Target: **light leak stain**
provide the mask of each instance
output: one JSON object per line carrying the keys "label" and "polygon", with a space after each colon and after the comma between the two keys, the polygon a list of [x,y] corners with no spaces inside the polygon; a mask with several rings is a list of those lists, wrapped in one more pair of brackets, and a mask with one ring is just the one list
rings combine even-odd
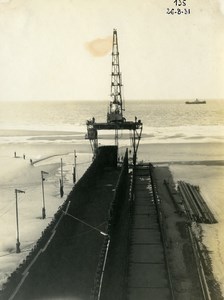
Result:
{"label": "light leak stain", "polygon": [[104,56],[110,52],[112,47],[112,36],[107,36],[109,37],[102,38],[98,38],[86,43],[85,42],[85,47],[89,53],[92,53],[90,54],[96,57],[99,57]]}

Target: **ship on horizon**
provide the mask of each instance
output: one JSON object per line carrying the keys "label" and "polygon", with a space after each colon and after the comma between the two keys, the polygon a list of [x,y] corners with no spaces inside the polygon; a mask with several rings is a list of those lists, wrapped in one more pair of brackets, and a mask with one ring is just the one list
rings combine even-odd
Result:
{"label": "ship on horizon", "polygon": [[185,104],[206,104],[206,101],[204,100],[199,100],[197,99],[193,101],[186,101]]}

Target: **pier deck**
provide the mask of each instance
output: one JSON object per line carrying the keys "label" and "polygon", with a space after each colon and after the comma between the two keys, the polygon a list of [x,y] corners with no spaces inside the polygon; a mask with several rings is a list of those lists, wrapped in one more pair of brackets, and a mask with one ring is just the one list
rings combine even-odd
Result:
{"label": "pier deck", "polygon": [[161,235],[160,227],[156,205],[154,199],[153,189],[150,174],[149,167],[137,167],[134,177],[134,196],[132,216],[130,241],[129,258],[128,263],[129,267],[128,278],[128,300],[142,299],[172,299],[170,288],[169,277],[164,252],[163,239]]}
{"label": "pier deck", "polygon": [[[42,245],[37,256],[32,257],[32,261],[27,265],[25,270],[21,267],[17,275],[22,280],[16,283],[11,281],[6,292],[11,296],[0,299],[20,300],[54,298],[69,298],[113,300],[143,300],[147,299],[170,300],[200,300],[209,299],[205,293],[206,288],[201,284],[200,257],[200,250],[194,244],[190,235],[189,219],[180,212],[181,197],[173,187],[172,176],[167,167],[154,167],[150,164],[137,165],[128,172],[128,159],[125,168],[120,169],[115,166],[105,167],[102,163],[102,157],[108,159],[107,154],[98,158],[99,165],[93,165],[83,180],[77,184],[77,188],[72,191],[69,197],[70,201],[69,213],[101,230],[108,233],[106,237],[65,215],[61,215],[59,224],[53,236]],[[105,239],[111,241],[107,251],[103,253]],[[102,271],[101,265],[105,266]]]}

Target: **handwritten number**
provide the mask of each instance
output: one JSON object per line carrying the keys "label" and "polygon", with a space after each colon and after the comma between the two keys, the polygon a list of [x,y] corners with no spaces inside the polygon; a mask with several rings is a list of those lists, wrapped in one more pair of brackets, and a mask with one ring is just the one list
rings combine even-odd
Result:
{"label": "handwritten number", "polygon": [[190,14],[190,9],[186,9],[185,7],[184,12],[186,14]]}
{"label": "handwritten number", "polygon": [[174,0],[174,4],[177,6],[186,6],[186,0]]}
{"label": "handwritten number", "polygon": [[190,7],[189,9],[185,8],[181,8],[187,5],[187,0],[173,0],[173,2],[176,6],[176,8],[170,9],[172,8],[167,8],[167,9],[166,13],[171,15],[175,15],[175,14],[179,15],[183,14],[187,15],[185,14],[190,14],[191,12]]}
{"label": "handwritten number", "polygon": [[174,9],[171,9],[167,8],[167,14],[172,14],[173,16],[174,12]]}

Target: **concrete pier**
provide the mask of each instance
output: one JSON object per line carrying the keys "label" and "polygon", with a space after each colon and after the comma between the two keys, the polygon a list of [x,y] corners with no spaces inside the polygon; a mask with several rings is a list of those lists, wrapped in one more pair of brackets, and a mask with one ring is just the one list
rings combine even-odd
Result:
{"label": "concrete pier", "polygon": [[[24,263],[11,275],[5,289],[0,293],[0,298],[4,300],[57,299],[138,300],[150,299],[167,300],[198,300],[209,299],[210,293],[209,287],[206,282],[206,276],[210,278],[210,285],[214,284],[209,273],[204,274],[201,261],[202,257],[199,246],[191,232],[191,224],[182,204],[181,195],[174,189],[171,175],[167,167],[155,167],[150,164],[145,164],[134,166],[128,166],[128,158],[126,153],[122,167],[117,167],[117,147],[102,147],[93,163],[71,192],[64,204],[57,212],[53,221],[44,232],[37,244]],[[69,215],[84,221],[80,223]],[[68,216],[62,212],[68,212]]]}
{"label": "concrete pier", "polygon": [[140,300],[151,299],[172,299],[171,290],[169,279],[169,275],[166,263],[163,242],[160,229],[159,218],[154,197],[152,183],[150,176],[149,166],[136,167],[134,181],[134,199],[132,209],[131,233],[128,266],[129,266],[128,277],[128,286],[127,291],[128,299],[133,300],[142,299]]}

